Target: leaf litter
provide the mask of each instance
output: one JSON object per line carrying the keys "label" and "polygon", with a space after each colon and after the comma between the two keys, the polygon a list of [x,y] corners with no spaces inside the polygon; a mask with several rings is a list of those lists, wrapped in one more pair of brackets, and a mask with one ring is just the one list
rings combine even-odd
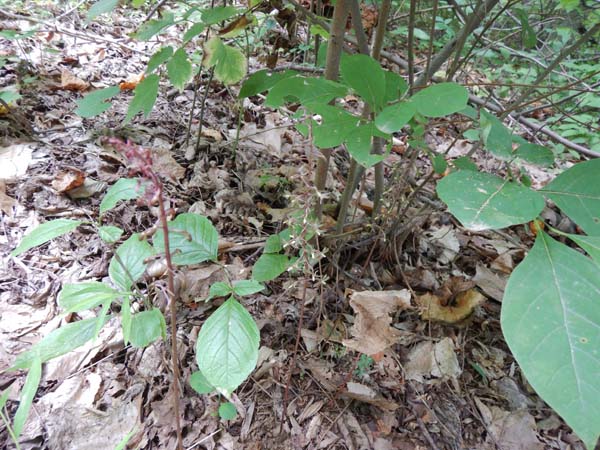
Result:
{"label": "leaf litter", "polygon": [[[512,233],[509,240],[487,233],[466,235],[437,212],[403,235],[397,260],[384,250],[365,266],[358,251],[335,280],[312,284],[296,365],[291,365],[302,297],[288,293],[287,280],[270,283],[268,294],[256,294],[246,302],[262,329],[259,364],[251,379],[236,393],[235,403],[244,414],[226,424],[214,417],[219,403],[215,396],[198,396],[185,384],[182,402],[185,445],[227,449],[280,448],[322,448],[425,449],[434,441],[440,448],[453,448],[452,439],[468,448],[531,449],[577,447],[564,424],[529,390],[501,338],[497,315],[505,281],[522,254],[513,242],[532,238]],[[61,53],[28,55],[34,65],[45,68],[19,104],[37,130],[47,132],[44,143],[3,139],[0,155],[0,204],[3,224],[0,239],[3,271],[0,275],[0,370],[9,366],[17,354],[57,327],[62,319],[54,303],[62,283],[106,277],[111,250],[85,227],[16,259],[7,256],[28,228],[56,217],[95,217],[106,186],[127,175],[123,159],[102,144],[101,136],[117,131],[160,154],[156,161],[177,209],[199,208],[227,235],[217,265],[205,265],[177,273],[179,293],[185,307],[180,308],[180,358],[185,381],[195,369],[191,350],[201,325],[212,305],[202,302],[212,281],[245,279],[268,231],[276,228],[309,171],[304,138],[292,129],[280,114],[266,111],[258,100],[244,100],[247,111],[236,158],[230,156],[237,117],[224,105],[234,97],[209,93],[203,131],[203,152],[190,158],[189,148],[176,139],[188,117],[193,94],[187,87],[173,101],[161,96],[148,119],[138,118],[125,130],[112,117],[125,117],[127,102],[117,101],[112,113],[87,122],[71,117],[72,103],[85,90],[120,84],[124,93],[140,82],[150,44],[128,41],[127,48],[95,42],[93,38],[112,27],[101,21],[86,44],[58,31],[48,42],[54,46],[59,35],[64,45]],[[44,378],[20,448],[89,449],[90,436],[106,436],[104,442],[94,441],[94,449],[114,448],[125,434],[132,432],[132,448],[174,448],[169,370],[165,366],[166,347],[162,340],[142,350],[124,346],[117,326],[108,326],[98,340],[45,365]],[[155,223],[151,213],[126,202],[105,217],[131,234]],[[17,390],[24,382],[24,373],[1,372],[0,385],[10,387],[9,413],[14,413]],[[335,191],[348,162],[336,159],[327,184]],[[68,167],[81,168],[85,179],[79,188],[71,184],[69,172],[52,179]],[[453,138],[437,129],[434,136],[437,148],[447,148]],[[284,420],[283,387],[290,369],[292,384]],[[34,105],[41,100],[53,110],[50,116],[35,112]],[[452,157],[466,154],[472,146],[461,140]],[[357,203],[368,209],[368,200],[362,195]],[[10,448],[10,441],[2,435],[0,446]],[[72,59],[75,70],[60,67]],[[341,294],[347,288],[355,290],[347,299]],[[367,187],[372,186],[372,173],[367,173]],[[372,357],[360,366],[361,354]],[[424,171],[428,161],[416,161]]]}

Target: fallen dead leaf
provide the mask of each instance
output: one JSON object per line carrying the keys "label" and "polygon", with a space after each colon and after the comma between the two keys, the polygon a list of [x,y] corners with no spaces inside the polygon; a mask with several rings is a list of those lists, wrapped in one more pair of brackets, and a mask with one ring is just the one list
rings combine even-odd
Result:
{"label": "fallen dead leaf", "polygon": [[102,181],[86,178],[83,185],[68,191],[67,194],[71,199],[75,199],[88,198],[105,190],[107,183]]}
{"label": "fallen dead leaf", "polygon": [[384,410],[393,411],[400,407],[397,403],[387,399],[370,387],[360,383],[348,382],[347,385],[347,390],[343,392],[342,396],[365,403],[371,404],[379,407]]}
{"label": "fallen dead leaf", "polygon": [[476,273],[473,280],[480,289],[489,297],[501,303],[507,282],[507,276],[503,274],[501,275],[494,272],[481,264],[476,264]]}
{"label": "fallen dead leaf", "polygon": [[172,181],[179,181],[185,176],[185,168],[178,164],[173,157],[169,148],[160,146],[158,146],[153,148],[152,152],[153,166],[157,173]]}
{"label": "fallen dead leaf", "polygon": [[430,341],[421,342],[410,351],[405,369],[406,378],[412,380],[423,382],[427,378],[433,377],[445,379],[458,377],[462,372],[456,355],[454,349],[454,342],[449,338],[445,338],[435,344]]}
{"label": "fallen dead leaf", "polygon": [[60,193],[64,193],[76,188],[82,186],[85,180],[86,176],[85,172],[77,168],[73,167],[67,167],[56,175],[55,179],[51,183],[53,188]]}
{"label": "fallen dead leaf", "polygon": [[368,355],[373,355],[383,351],[396,342],[400,334],[399,330],[390,326],[392,320],[390,316],[399,309],[405,309],[410,307],[410,293],[407,289],[396,291],[372,291],[352,292],[350,299],[350,304],[356,314],[356,319],[351,331],[354,339],[342,341],[344,346]]}
{"label": "fallen dead leaf", "polygon": [[453,324],[461,321],[470,316],[476,307],[485,301],[485,297],[473,288],[457,295],[455,301],[445,304],[442,298],[434,294],[425,294],[416,298],[416,302],[419,306],[422,319],[437,321]]}
{"label": "fallen dead leaf", "polygon": [[0,211],[4,212],[7,215],[12,215],[13,211],[13,207],[17,205],[17,201],[11,197],[6,194],[6,185],[4,181],[0,181]]}
{"label": "fallen dead leaf", "polygon": [[134,90],[141,81],[143,81],[144,77],[144,73],[140,74],[134,75],[127,79],[126,81],[119,83],[119,87],[120,91],[129,91]]}
{"label": "fallen dead leaf", "polygon": [[87,90],[89,87],[89,83],[86,82],[77,77],[67,69],[63,69],[61,73],[61,89],[66,90],[80,92]]}
{"label": "fallen dead leaf", "polygon": [[0,147],[0,180],[11,181],[25,175],[28,167],[32,160],[33,147],[31,143],[21,143],[8,146],[9,147]]}

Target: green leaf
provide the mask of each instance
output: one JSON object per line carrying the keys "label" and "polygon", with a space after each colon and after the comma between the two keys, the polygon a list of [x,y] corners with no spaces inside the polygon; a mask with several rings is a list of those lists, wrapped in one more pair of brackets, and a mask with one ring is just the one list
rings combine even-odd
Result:
{"label": "green leaf", "polygon": [[159,80],[159,76],[155,74],[151,74],[139,83],[134,90],[134,97],[129,106],[127,114],[124,122],[126,123],[130,122],[133,117],[140,112],[143,112],[145,118],[149,115],[154,105],[158,94]]}
{"label": "green leaf", "polygon": [[343,97],[347,92],[347,87],[338,83],[322,78],[311,78],[299,76],[285,78],[275,84],[270,90],[265,102],[265,106],[277,108],[284,104],[286,98],[297,99],[303,105],[314,109],[315,105],[325,105],[335,98]]}
{"label": "green leaf", "polygon": [[[119,246],[109,265],[109,275],[112,282],[120,289],[124,291],[129,291],[133,285],[143,274],[146,268],[145,260],[155,254],[152,246],[145,240],[140,240],[140,233],[135,233]],[[122,263],[125,266],[124,270]]]}
{"label": "green leaf", "polygon": [[183,39],[183,43],[184,45],[203,32],[206,26],[202,23],[194,23],[184,34]]}
{"label": "green leaf", "polygon": [[368,168],[385,159],[386,155],[374,154],[371,153],[372,147],[372,137],[377,131],[373,123],[368,123],[354,128],[346,137],[346,149],[355,160],[364,167]]}
{"label": "green leaf", "polygon": [[515,10],[516,13],[521,23],[521,37],[523,45],[526,49],[531,49],[535,47],[537,43],[537,39],[536,34],[534,30],[531,26],[527,14],[524,10],[520,8]]}
{"label": "green leaf", "polygon": [[[218,234],[210,220],[197,214],[187,213],[177,215],[176,219],[169,223],[169,231],[170,249],[173,256],[173,263],[180,265],[184,265],[195,264],[209,260],[216,260],[218,251]],[[163,233],[161,229],[153,236],[153,245],[158,253],[164,253],[164,248]]]}
{"label": "green leaf", "polygon": [[273,280],[283,273],[288,269],[290,262],[289,257],[285,255],[272,253],[263,253],[254,264],[252,272],[253,279],[260,282]]}
{"label": "green leaf", "polygon": [[387,133],[392,133],[400,131],[413,117],[416,113],[416,109],[414,104],[410,102],[401,102],[384,108],[377,116],[375,120],[375,124],[380,131]]}
{"label": "green leaf", "polygon": [[488,174],[470,171],[459,171],[446,176],[438,183],[437,192],[441,200],[447,204],[450,211],[466,228],[476,231],[488,229],[498,229],[530,221],[536,218],[543,208],[545,203],[543,197],[537,192],[524,187],[516,183]]}
{"label": "green leaf", "polygon": [[478,169],[477,165],[468,157],[467,156],[463,156],[458,158],[453,161],[452,162],[454,166],[456,169],[465,170],[477,171]]}
{"label": "green leaf", "polygon": [[45,243],[54,238],[58,237],[71,231],[78,227],[83,221],[68,219],[55,219],[41,224],[25,236],[23,238],[20,244],[11,252],[10,256],[17,256],[30,249]]}
{"label": "green leaf", "polygon": [[212,25],[226,20],[238,14],[238,9],[232,6],[223,6],[207,9],[201,10],[202,18],[202,22],[207,25]]}
{"label": "green leaf", "polygon": [[514,153],[513,155],[530,163],[541,166],[551,166],[554,162],[554,155],[552,151],[546,147],[530,143],[521,144]]}
{"label": "green leaf", "polygon": [[181,92],[189,80],[192,76],[192,66],[187,57],[187,54],[182,47],[175,52],[173,56],[167,64],[167,70],[169,78],[172,84]]}
{"label": "green leaf", "polygon": [[123,231],[121,228],[114,226],[100,226],[98,229],[98,234],[101,239],[105,242],[111,244],[109,243],[114,243],[118,241],[123,233]]}
{"label": "green leaf", "polygon": [[84,118],[88,118],[96,116],[108,110],[113,104],[106,101],[120,93],[120,90],[118,86],[112,86],[106,88],[100,89],[92,92],[83,97],[83,98],[76,101],[77,107],[74,112]]}
{"label": "green leaf", "polygon": [[588,235],[600,235],[600,183],[598,183],[598,175],[600,171],[600,158],[576,164],[561,174],[540,191],[555,202],[557,206],[579,225]]}
{"label": "green leaf", "polygon": [[480,112],[480,122],[482,139],[486,149],[499,158],[508,159],[512,158],[512,132],[497,118],[493,115],[482,109]]}
{"label": "green leaf", "polygon": [[232,287],[229,283],[225,282],[215,282],[210,286],[209,295],[206,301],[208,301],[213,298],[229,296],[233,292]]}
{"label": "green leaf", "polygon": [[99,211],[101,216],[102,215],[117,205],[119,201],[135,199],[141,196],[144,192],[148,185],[148,183],[138,178],[122,178],[109,188],[100,204]]}
{"label": "green leaf", "polygon": [[89,10],[88,9],[87,20],[89,22],[93,20],[93,19],[102,14],[110,12],[114,10],[118,4],[119,0],[99,0],[91,6]]}
{"label": "green leaf", "polygon": [[423,90],[412,96],[411,100],[419,113],[426,117],[441,117],[461,111],[467,106],[468,98],[468,92],[464,87],[454,83],[439,83],[431,86]]}
{"label": "green leaf", "polygon": [[396,73],[388,70],[385,70],[385,102],[393,102],[398,100],[408,89],[408,85],[402,77]]}
{"label": "green leaf", "polygon": [[96,281],[71,284],[65,284],[58,297],[58,303],[65,313],[79,312],[93,308],[101,304],[109,303],[118,298],[121,294],[106,284]]}
{"label": "green leaf", "polygon": [[34,345],[27,351],[18,355],[11,369],[24,369],[29,368],[38,357],[42,363],[67,353],[81,346],[94,337],[96,329],[97,318],[91,318],[67,324],[51,332],[39,342]]}
{"label": "green leaf", "polygon": [[291,70],[287,70],[283,72],[279,72],[273,73],[266,69],[256,72],[246,79],[242,85],[239,95],[239,98],[246,98],[268,90],[280,81],[284,79],[296,76],[297,72]]}
{"label": "green leaf", "polygon": [[600,236],[590,236],[571,234],[563,233],[559,231],[559,233],[567,237],[572,240],[578,245],[585,250],[596,263],[596,264],[600,265]]}
{"label": "green leaf", "polygon": [[351,114],[340,108],[328,105],[319,105],[314,108],[315,113],[319,114],[322,119],[322,124],[313,127],[313,141],[316,146],[320,148],[331,148],[342,144],[350,132],[355,130],[360,120],[359,118]]}
{"label": "green leaf", "polygon": [[158,51],[153,54],[148,63],[146,70],[146,75],[152,72],[162,64],[168,60],[173,56],[174,50],[170,45],[165,47],[161,47]]}
{"label": "green leaf", "polygon": [[124,297],[123,302],[121,308],[121,324],[123,332],[123,336],[125,345],[127,345],[130,341],[131,330],[132,318],[130,303],[129,297]]}
{"label": "green leaf", "polygon": [[131,321],[131,326],[129,340],[133,347],[144,348],[156,340],[164,334],[166,326],[164,317],[159,309],[155,308],[147,311],[143,311],[133,315]]}
{"label": "green leaf", "polygon": [[224,44],[221,39],[215,36],[203,45],[205,53],[203,61],[203,65],[208,68],[214,67],[214,74],[217,79],[226,85],[236,83],[243,79],[247,71],[247,61],[245,56],[240,50]]}
{"label": "green leaf", "polygon": [[218,409],[218,413],[220,418],[224,420],[231,420],[235,419],[237,415],[237,411],[235,406],[233,403],[229,402],[223,402],[225,403],[221,403]]}
{"label": "green leaf", "polygon": [[[6,90],[0,90],[0,99],[2,100],[10,106],[12,103],[18,100],[23,97],[16,90],[8,89]],[[0,67],[1,69],[1,64]]]}
{"label": "green leaf", "polygon": [[200,371],[196,371],[191,374],[189,382],[191,386],[197,393],[202,394],[208,394],[214,391],[215,389],[208,381]]}
{"label": "green leaf", "polygon": [[598,401],[600,390],[600,354],[600,279],[598,275],[598,266],[578,252],[552,239],[540,230],[534,246],[525,259],[513,272],[506,287],[501,313],[501,324],[506,341],[529,382],[536,391],[573,429],[591,450],[595,447],[600,431],[600,405]]}
{"label": "green leaf", "polygon": [[264,289],[264,285],[255,280],[251,279],[252,280],[238,280],[233,283],[233,293],[240,297],[251,295],[259,292]]}
{"label": "green leaf", "polygon": [[226,396],[230,394],[245,380],[255,367],[257,362],[260,336],[258,328],[252,317],[241,304],[231,298],[221,305],[206,321],[199,332],[196,348],[196,357],[199,369],[210,383]]}
{"label": "green leaf", "polygon": [[369,104],[372,110],[377,111],[381,109],[385,102],[386,98],[386,74],[378,62],[369,56],[361,54],[355,54],[343,58],[340,63],[340,74],[346,85],[352,88],[363,100]]}
{"label": "green leaf", "polygon": [[443,174],[446,170],[448,165],[443,154],[438,154],[434,155],[431,159],[433,168],[435,173],[439,174]]}
{"label": "green leaf", "polygon": [[40,382],[42,371],[42,363],[40,358],[34,358],[31,362],[26,380],[20,395],[20,400],[19,405],[14,417],[13,428],[16,437],[20,436],[24,426]]}
{"label": "green leaf", "polygon": [[173,13],[167,11],[163,13],[161,18],[157,19],[152,19],[144,23],[133,35],[133,37],[141,41],[146,41],[150,39],[157,34],[162,30],[167,27],[173,25],[175,22],[175,18]]}
{"label": "green leaf", "polygon": [[279,234],[275,234],[268,237],[263,251],[265,253],[279,253],[283,248],[283,240]]}

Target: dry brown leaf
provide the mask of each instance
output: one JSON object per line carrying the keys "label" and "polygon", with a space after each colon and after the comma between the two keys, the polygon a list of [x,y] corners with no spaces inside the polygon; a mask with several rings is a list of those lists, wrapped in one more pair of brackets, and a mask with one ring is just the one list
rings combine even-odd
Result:
{"label": "dry brown leaf", "polygon": [[17,201],[11,197],[6,194],[6,186],[4,182],[0,180],[0,211],[1,211],[8,215],[12,215],[13,210],[12,208],[17,205]]}
{"label": "dry brown leaf", "polygon": [[391,322],[390,314],[394,313],[399,309],[405,309],[410,307],[410,293],[407,289],[397,291],[372,291],[352,292],[350,300],[350,304],[356,314],[356,319],[351,331],[354,338],[350,340],[344,340],[342,345],[368,355],[374,355],[383,351],[396,342],[400,334],[399,330],[390,326]]}
{"label": "dry brown leaf", "polygon": [[476,307],[485,301],[485,297],[476,290],[472,289],[456,296],[456,300],[446,305],[444,303],[441,298],[433,294],[426,294],[421,296],[417,296],[416,301],[419,306],[421,313],[421,318],[425,320],[430,320],[443,322],[452,324],[463,320],[470,316]]}
{"label": "dry brown leaf", "polygon": [[488,429],[500,449],[505,450],[541,450],[545,448],[543,444],[538,440],[536,430],[536,424],[532,415],[526,410],[520,410],[513,412],[505,411],[495,406],[490,407],[492,419]]}
{"label": "dry brown leaf", "polygon": [[455,378],[459,376],[461,372],[460,366],[454,350],[454,344],[450,338],[445,338],[436,343],[429,341],[422,342],[413,348],[408,355],[408,361],[405,366],[406,378],[412,380],[423,382],[425,378],[433,377],[438,378]]}
{"label": "dry brown leaf", "polygon": [[185,176],[185,168],[178,164],[172,156],[170,149],[163,147],[155,147],[152,152],[153,163],[153,167],[156,171],[158,173],[164,177],[172,181],[179,181]]}
{"label": "dry brown leaf", "polygon": [[507,281],[507,276],[494,273],[493,271],[480,264],[477,264],[476,269],[476,273],[473,280],[480,289],[489,297],[501,303],[503,296]]}
{"label": "dry brown leaf", "polygon": [[120,83],[119,82],[119,87],[120,91],[130,91],[135,89],[140,82],[144,80],[144,73],[140,73],[142,74],[135,75]]}
{"label": "dry brown leaf", "polygon": [[203,127],[202,130],[202,136],[204,137],[213,139],[215,142],[219,143],[223,141],[223,136],[221,132],[215,129],[207,127]]}
{"label": "dry brown leaf", "polygon": [[67,167],[59,173],[52,182],[52,186],[56,191],[60,193],[64,193],[79,187],[83,185],[86,177],[86,173],[81,170],[74,167]]}
{"label": "dry brown leaf", "polygon": [[25,175],[28,167],[32,160],[33,144],[29,143],[23,143],[7,146],[9,147],[0,147],[0,180],[11,181]]}
{"label": "dry brown leaf", "polygon": [[76,199],[87,198],[91,197],[105,190],[108,183],[101,181],[95,180],[90,178],[86,178],[84,182],[81,186],[68,191],[67,195],[72,199]]}
{"label": "dry brown leaf", "polygon": [[385,410],[394,411],[400,406],[397,403],[385,398],[370,387],[360,383],[348,382],[347,385],[347,391],[343,392],[342,396],[358,401],[375,405]]}
{"label": "dry brown leaf", "polygon": [[86,82],[77,77],[67,69],[63,69],[61,73],[61,89],[70,91],[81,92],[87,90],[89,87],[89,83]]}

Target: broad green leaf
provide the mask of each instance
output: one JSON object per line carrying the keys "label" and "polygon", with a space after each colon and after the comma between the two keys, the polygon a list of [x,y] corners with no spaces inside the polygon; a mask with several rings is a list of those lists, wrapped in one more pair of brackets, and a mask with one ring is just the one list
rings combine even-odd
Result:
{"label": "broad green leaf", "polygon": [[468,92],[464,87],[454,83],[439,83],[426,88],[413,95],[411,99],[419,113],[426,117],[441,117],[461,111],[467,106],[468,98]]}
{"label": "broad green leaf", "polygon": [[100,89],[92,92],[83,97],[83,98],[76,101],[77,107],[74,112],[84,118],[88,118],[96,116],[108,110],[113,104],[106,101],[120,93],[120,90],[118,86],[112,86],[106,88]]}
{"label": "broad green leaf", "polygon": [[322,78],[312,78],[300,76],[286,78],[278,82],[271,88],[265,102],[265,106],[276,108],[282,106],[285,102],[286,98],[296,99],[303,105],[314,109],[314,105],[325,105],[335,98],[343,97],[347,92],[347,87],[338,83]]}
{"label": "broad green leaf", "polygon": [[529,189],[518,184],[489,174],[470,171],[457,171],[445,177],[438,183],[437,192],[441,200],[447,204],[450,211],[466,228],[476,231],[488,229],[498,229],[527,222],[535,219],[544,207],[544,198],[537,192]]}
{"label": "broad green leaf", "polygon": [[251,295],[259,292],[264,289],[264,285],[255,280],[251,279],[252,280],[238,280],[233,283],[233,293],[236,295],[241,297]]}
{"label": "broad green leaf", "polygon": [[237,411],[235,406],[233,403],[229,402],[223,402],[225,403],[221,403],[218,409],[218,413],[220,418],[224,420],[231,420],[235,419],[237,415]]}
{"label": "broad green leaf", "polygon": [[121,294],[106,284],[96,281],[71,284],[65,284],[58,297],[58,303],[61,308],[66,313],[78,312],[91,309],[101,304],[109,303],[118,298]]}
{"label": "broad green leaf", "polygon": [[465,156],[457,158],[453,161],[452,162],[454,166],[456,169],[465,170],[477,171],[478,169],[477,165],[474,163],[472,159],[466,156]]}
{"label": "broad green leaf", "polygon": [[272,235],[267,238],[263,252],[266,253],[279,253],[283,248],[283,241],[280,235],[276,234],[277,235]]}
{"label": "broad green leaf", "polygon": [[499,158],[508,159],[512,158],[512,132],[497,118],[493,115],[482,109],[480,112],[480,122],[482,139],[486,149]]}
{"label": "broad green leaf", "polygon": [[227,396],[233,392],[250,374],[255,367],[257,362],[260,336],[258,328],[252,317],[241,304],[231,298],[221,305],[206,321],[199,332],[196,347],[196,358],[199,369],[208,381],[212,385]]}
{"label": "broad green leaf", "polygon": [[212,25],[226,20],[238,14],[238,9],[232,6],[221,6],[202,10],[202,22],[207,25]]}
{"label": "broad green leaf", "polygon": [[10,370],[29,368],[34,360],[38,358],[43,362],[45,362],[69,352],[83,345],[94,337],[96,328],[97,317],[91,318],[67,324],[51,332],[39,342],[34,345],[27,351],[18,355]]}
{"label": "broad green leaf", "polygon": [[369,56],[361,54],[355,54],[343,58],[340,63],[340,73],[344,83],[353,89],[362,99],[368,103],[372,110],[377,111],[383,107],[386,99],[386,74],[378,62]]}
{"label": "broad green leaf", "polygon": [[204,44],[204,53],[203,65],[208,68],[214,67],[214,74],[217,79],[226,85],[236,83],[243,79],[247,71],[247,61],[245,56],[240,50],[224,44],[219,37],[214,37]]}
{"label": "broad green leaf", "polygon": [[590,449],[595,447],[600,431],[600,353],[600,282],[598,266],[582,254],[552,239],[540,230],[534,246],[522,263],[513,271],[505,290],[501,313],[501,324],[505,339],[529,382],[536,391],[573,429]]}
{"label": "broad green leaf", "polygon": [[[10,106],[14,102],[18,100],[22,97],[16,90],[8,89],[4,90],[0,90],[0,99],[2,100]],[[0,69],[2,65],[3,64],[0,64]],[[2,61],[1,59],[0,62]]]}
{"label": "broad green leaf", "polygon": [[590,256],[596,263],[600,265],[600,236],[588,236],[582,235],[570,234],[559,232],[561,234],[567,237],[572,240],[589,254]]}
{"label": "broad green leaf", "polygon": [[540,145],[529,143],[521,144],[514,153],[514,155],[532,164],[543,166],[551,166],[554,162],[554,155],[552,151],[546,147]]}
{"label": "broad green leaf", "polygon": [[132,316],[129,340],[133,347],[142,348],[147,346],[165,334],[166,327],[164,317],[159,309],[155,308],[150,310],[137,313]]}
{"label": "broad green leaf", "polygon": [[[169,237],[173,263],[179,265],[195,264],[206,261],[216,259],[218,250],[218,234],[210,220],[197,214],[187,213],[177,215],[176,219],[169,223]],[[153,236],[153,245],[158,253],[164,253],[164,236],[161,229]]]}
{"label": "broad green leaf", "polygon": [[212,300],[212,298],[229,296],[233,292],[232,287],[229,283],[225,282],[215,282],[210,286],[208,299],[207,297],[206,301]]}
{"label": "broad green leaf", "polygon": [[169,78],[174,87],[178,89],[181,92],[192,75],[192,66],[187,57],[187,54],[183,48],[179,48],[174,54],[167,64],[167,70]]}
{"label": "broad green leaf", "polygon": [[256,72],[246,79],[242,85],[239,95],[239,98],[246,98],[268,90],[278,82],[284,79],[296,76],[297,72],[290,70],[282,72],[277,72],[273,73],[266,69]]}
{"label": "broad green leaf", "polygon": [[121,228],[114,226],[100,226],[98,229],[98,234],[101,239],[105,242],[111,244],[109,243],[114,243],[118,241],[123,233],[123,231]]}
{"label": "broad green leaf", "polygon": [[600,174],[600,159],[595,159],[576,164],[561,174],[540,191],[555,202],[557,206],[579,225],[588,235],[600,235],[600,183],[598,183],[598,174]]}
{"label": "broad green leaf", "polygon": [[531,26],[529,20],[527,12],[522,9],[518,8],[515,12],[521,23],[521,36],[523,47],[530,49],[534,48],[537,43],[537,39],[536,34],[534,30]]}
{"label": "broad green leaf", "polygon": [[398,74],[392,71],[386,70],[385,73],[385,102],[393,102],[398,100],[408,89],[408,85],[404,79]]}
{"label": "broad green leaf", "polygon": [[448,166],[448,165],[445,158],[443,154],[436,153],[436,154],[431,157],[431,160],[433,168],[435,173],[439,174],[443,174],[446,170]]}
{"label": "broad green leaf", "polygon": [[137,39],[142,41],[146,41],[152,38],[162,30],[167,27],[173,25],[175,22],[175,18],[173,13],[167,11],[163,13],[162,17],[158,19],[152,19],[144,23],[132,36]]}
{"label": "broad green leaf", "polygon": [[55,219],[41,224],[25,236],[23,238],[20,244],[11,252],[10,256],[17,256],[26,251],[34,247],[38,246],[47,242],[54,238],[58,237],[73,230],[83,223],[82,221],[69,219]]}
{"label": "broad green leaf", "polygon": [[355,130],[360,120],[359,118],[351,114],[340,108],[328,105],[320,105],[314,108],[314,111],[321,116],[322,124],[313,127],[313,141],[316,146],[320,148],[331,148],[342,144],[346,138],[348,134]]}
{"label": "broad green leaf", "polygon": [[153,54],[148,63],[146,70],[146,75],[152,72],[162,64],[168,60],[173,56],[174,50],[170,45],[165,47],[161,47],[158,51]]}
{"label": "broad green leaf", "polygon": [[119,246],[109,265],[109,275],[112,282],[120,289],[124,291],[129,291],[133,285],[143,274],[146,268],[145,260],[154,254],[154,248],[145,240],[140,240],[140,234],[135,233]]}
{"label": "broad green leaf", "polygon": [[189,382],[191,387],[199,394],[208,394],[214,391],[215,389],[208,381],[200,371],[196,371],[191,374]]}
{"label": "broad green leaf", "polygon": [[350,154],[358,163],[367,168],[372,166],[385,159],[386,155],[374,154],[371,153],[372,147],[372,139],[376,130],[373,123],[367,123],[354,128],[346,137],[345,143],[347,150]]}
{"label": "broad green leaf", "polygon": [[109,188],[100,204],[99,210],[100,216],[117,205],[119,201],[135,199],[143,195],[148,183],[138,178],[122,178]]}
{"label": "broad green leaf", "polygon": [[20,394],[20,398],[19,405],[14,417],[13,428],[16,437],[20,436],[24,426],[40,382],[42,371],[42,363],[40,358],[34,358],[31,362],[25,383]]}
{"label": "broad green leaf", "polygon": [[276,278],[287,270],[290,264],[290,260],[288,256],[280,254],[270,253],[263,253],[256,262],[253,267],[252,274],[253,279],[260,282],[269,281]]}
{"label": "broad green leaf", "polygon": [[126,123],[130,122],[133,117],[140,112],[143,112],[145,118],[149,115],[154,105],[158,94],[159,80],[159,76],[155,74],[151,74],[139,83],[134,90],[134,97],[131,102],[124,122]]}
{"label": "broad green leaf", "polygon": [[183,39],[183,43],[184,45],[203,32],[205,28],[204,24],[199,22],[192,25],[184,34]]}
{"label": "broad green leaf", "polygon": [[6,389],[2,394],[0,397],[0,411],[2,411],[3,410],[6,403],[10,394],[10,389]]}
{"label": "broad green leaf", "polygon": [[88,22],[100,15],[110,12],[114,10],[118,4],[119,0],[99,0],[91,6],[89,10],[88,9],[87,20]]}
{"label": "broad green leaf", "polygon": [[413,103],[409,102],[401,102],[384,108],[378,115],[375,120],[375,124],[380,131],[387,133],[392,133],[400,131],[413,117],[416,113],[416,109]]}

